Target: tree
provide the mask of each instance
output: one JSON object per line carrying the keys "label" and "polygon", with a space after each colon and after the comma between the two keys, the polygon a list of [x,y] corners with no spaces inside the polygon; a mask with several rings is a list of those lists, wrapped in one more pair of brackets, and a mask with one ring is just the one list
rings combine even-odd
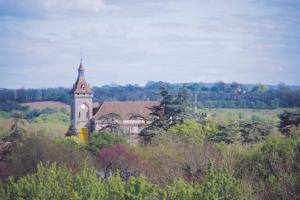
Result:
{"label": "tree", "polygon": [[22,140],[24,136],[25,130],[22,126],[26,125],[25,124],[25,122],[23,114],[19,112],[12,113],[13,123],[10,130],[11,130],[10,134],[9,139],[16,140],[14,139],[21,140]]}
{"label": "tree", "polygon": [[299,150],[300,140],[292,138],[284,138],[280,135],[273,134],[264,141],[264,142],[249,149],[243,153],[235,164],[234,170],[236,177],[241,178],[245,180],[252,185],[252,189],[255,196],[257,196],[261,199],[273,199],[277,200],[282,199],[299,199],[299,182],[300,178],[299,171]]}
{"label": "tree", "polygon": [[125,199],[136,200],[150,200],[159,199],[160,193],[160,191],[158,185],[150,184],[152,183],[147,182],[147,179],[143,176],[139,176],[137,177],[131,176],[128,180],[125,187]]}
{"label": "tree", "polygon": [[188,183],[182,179],[180,179],[173,181],[171,184],[166,187],[164,191],[165,193],[166,199],[171,200],[189,200],[196,199],[195,196],[195,189],[192,184]]}
{"label": "tree", "polygon": [[104,148],[100,150],[99,157],[100,163],[103,168],[104,173],[106,178],[107,177],[111,174],[115,173],[119,170],[122,177],[127,180],[130,176],[136,176],[140,174],[141,168],[143,164],[138,154],[137,153],[129,152],[125,146],[121,144],[117,144],[117,145],[110,147]]}
{"label": "tree", "polygon": [[121,120],[122,120],[120,115],[116,113],[109,113],[107,114],[102,116],[97,120],[101,120],[104,125],[105,123],[105,126],[101,128],[101,131],[107,131],[107,130],[112,133],[119,134],[121,131],[119,124]]}
{"label": "tree", "polygon": [[262,122],[254,121],[256,122],[248,122],[242,121],[239,123],[242,140],[242,141],[248,143],[254,143],[260,141],[264,139],[270,134],[272,130],[272,126],[270,124]]}
{"label": "tree", "polygon": [[266,85],[258,83],[259,84],[254,85],[252,88],[251,92],[264,92],[268,90],[266,89],[268,89]]}
{"label": "tree", "polygon": [[114,134],[107,132],[100,131],[100,132],[95,133],[94,132],[90,138],[87,148],[90,151],[95,155],[98,155],[100,150],[105,147],[110,147],[119,144],[126,144],[127,141],[125,137]]}
{"label": "tree", "polygon": [[225,91],[227,86],[226,85],[224,82],[220,81],[215,83],[214,84],[211,89],[212,91],[217,92],[224,92]]}
{"label": "tree", "polygon": [[240,182],[237,180],[227,172],[224,168],[220,169],[216,169],[211,165],[204,179],[203,184],[201,187],[201,191],[199,195],[201,197],[198,199],[209,200],[213,199],[216,200],[239,200],[243,199],[242,197],[241,186]]}
{"label": "tree", "polygon": [[25,199],[34,199],[38,200],[49,199],[55,200],[66,199],[82,200],[91,199],[108,199],[105,191],[104,184],[101,180],[97,178],[95,170],[87,168],[78,173],[74,174],[71,170],[63,166],[53,163],[54,164],[46,165],[40,164],[36,173],[22,177],[15,181],[14,179],[10,178],[7,185],[6,192],[6,200]]}
{"label": "tree", "polygon": [[91,164],[91,160],[88,156],[87,152],[82,150],[82,147],[77,144],[73,141],[68,138],[50,138],[43,135],[39,135],[39,136],[23,138],[22,145],[13,146],[5,160],[7,160],[10,165],[10,172],[17,178],[25,175],[29,173],[34,173],[37,169],[37,165],[40,163],[49,163],[56,162],[56,163],[68,166],[71,170],[77,171],[83,168],[84,165]]}
{"label": "tree", "polygon": [[238,139],[240,135],[239,124],[233,121],[229,120],[227,121],[225,121],[224,124],[219,124],[217,127],[217,132],[216,132],[208,137],[212,141],[219,142],[223,141],[227,143],[232,143]]}
{"label": "tree", "polygon": [[190,141],[188,142],[202,144],[204,140],[208,133],[206,133],[205,129],[202,124],[199,123],[193,120],[185,120],[182,124],[178,124],[172,127],[168,130],[169,133],[178,135],[179,136],[186,139],[186,141]]}
{"label": "tree", "polygon": [[151,115],[155,116],[154,117],[151,123],[142,131],[140,135],[143,136],[145,141],[149,142],[154,135],[160,132],[162,132],[167,130],[174,125],[183,123],[185,119],[191,118],[191,113],[188,109],[190,105],[188,99],[188,92],[186,88],[180,88],[176,96],[170,94],[164,85],[161,85],[160,89],[161,101],[159,106],[155,106],[151,108],[152,112]]}
{"label": "tree", "polygon": [[71,124],[68,130],[65,135],[66,137],[75,136],[77,135],[77,131],[75,127],[74,123],[71,123]]}
{"label": "tree", "polygon": [[291,131],[294,130],[297,128],[299,128],[300,122],[300,110],[298,109],[299,110],[291,111],[286,110],[281,114],[279,115],[280,121],[279,125],[279,129],[282,133],[283,134],[288,137],[292,137],[296,136],[295,133],[298,133],[295,131]]}

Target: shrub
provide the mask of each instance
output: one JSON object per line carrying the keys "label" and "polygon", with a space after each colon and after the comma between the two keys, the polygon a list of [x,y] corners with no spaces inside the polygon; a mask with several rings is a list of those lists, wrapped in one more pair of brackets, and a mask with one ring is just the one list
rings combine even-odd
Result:
{"label": "shrub", "polygon": [[88,168],[76,173],[65,167],[54,163],[50,165],[44,165],[40,164],[36,173],[24,176],[18,180],[14,180],[13,178],[9,178],[7,185],[3,187],[0,181],[0,196],[2,200],[29,199],[42,200],[46,199],[57,200],[67,199],[78,200],[119,200],[123,199],[138,200],[148,200],[159,199],[160,193],[158,186],[150,183],[143,177],[130,177],[129,181],[124,181],[118,172],[106,179],[101,179],[97,178],[95,170]]}
{"label": "shrub", "polygon": [[217,128],[217,132],[214,134],[210,135],[209,139],[212,141],[217,142],[221,142],[232,143],[236,141],[240,136],[240,131],[238,123],[234,121],[228,120],[230,121],[225,121],[221,124],[219,124]]}
{"label": "shrub", "polygon": [[300,141],[299,139],[285,139],[277,135],[273,135],[263,143],[251,149],[242,155],[242,159],[236,165],[235,171],[238,176],[251,183],[253,187],[254,193],[262,199],[293,199],[297,194],[297,189],[299,182],[296,181],[300,179],[298,168],[299,164],[299,158],[298,160]]}
{"label": "shrub", "polygon": [[89,142],[87,148],[90,151],[95,155],[97,156],[98,155],[100,150],[105,147],[109,147],[118,144],[126,144],[126,138],[122,136],[118,136],[118,135],[107,132],[99,132],[97,133],[93,133],[89,140]]}
{"label": "shrub", "polygon": [[217,169],[212,166],[210,167],[201,187],[201,191],[199,195],[200,199],[207,200],[212,200],[210,199],[219,200],[217,199],[224,200],[237,200],[242,199],[241,186],[240,182],[237,180],[227,172],[224,168],[220,169]]}
{"label": "shrub", "polygon": [[[56,138],[54,142],[51,138],[44,136],[35,136],[37,137],[26,138],[22,143],[22,145],[17,145],[13,147],[10,153],[6,159],[10,165],[10,170],[13,176],[18,177],[22,176],[26,174],[36,172],[37,166],[40,162],[45,163],[49,163],[56,162],[65,165],[74,170],[82,169],[87,161],[89,165],[90,160],[86,152],[82,151],[75,142],[61,138],[65,141],[59,141]],[[72,144],[69,143],[72,142]]]}
{"label": "shrub", "polygon": [[172,127],[168,130],[169,133],[178,135],[179,136],[186,139],[188,142],[202,144],[204,140],[206,135],[207,135],[204,125],[201,124],[193,120],[188,119],[190,120],[185,120],[182,124],[178,124]]}
{"label": "shrub", "polygon": [[164,193],[166,199],[171,200],[188,200],[193,199],[193,198],[195,194],[193,185],[184,181],[183,179],[179,179],[174,181],[169,185],[164,188],[165,195]]}
{"label": "shrub", "polygon": [[295,137],[299,136],[299,130],[298,132],[292,131],[294,129],[300,126],[300,109],[293,111],[285,111],[281,114],[279,116],[280,120],[279,129],[285,136],[291,137]]}
{"label": "shrub", "polygon": [[111,146],[113,147],[103,148],[100,152],[99,157],[100,163],[103,169],[105,176],[106,177],[107,177],[111,174],[115,173],[116,171],[120,171],[121,176],[126,179],[127,179],[131,176],[136,176],[140,174],[143,163],[137,153],[129,152],[125,146],[121,144],[117,144],[119,145]]}

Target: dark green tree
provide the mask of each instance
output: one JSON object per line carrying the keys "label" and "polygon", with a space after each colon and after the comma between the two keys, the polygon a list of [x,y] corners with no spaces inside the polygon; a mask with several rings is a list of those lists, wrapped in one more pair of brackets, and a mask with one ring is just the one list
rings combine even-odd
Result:
{"label": "dark green tree", "polygon": [[188,90],[184,87],[179,89],[177,95],[170,94],[165,85],[162,84],[160,88],[161,101],[160,105],[150,108],[153,113],[150,114],[154,116],[152,122],[141,132],[141,136],[143,136],[146,141],[150,141],[151,138],[157,133],[162,132],[167,130],[174,125],[183,123],[185,119],[191,118],[189,110],[190,106],[188,98]]}
{"label": "dark green tree", "polygon": [[13,123],[10,130],[11,131],[9,137],[10,140],[22,140],[24,136],[25,131],[26,132],[24,128],[25,122],[23,114],[19,112],[16,112],[12,114]]}
{"label": "dark green tree", "polygon": [[73,136],[77,135],[77,131],[74,124],[75,123],[71,123],[71,124],[68,130],[65,135],[67,137]]}
{"label": "dark green tree", "polygon": [[105,126],[100,130],[103,131],[107,131],[116,134],[120,134],[122,130],[120,128],[120,122],[122,119],[120,115],[116,113],[109,113],[105,115],[104,115],[99,118]]}
{"label": "dark green tree", "polygon": [[291,131],[295,129],[295,128],[299,128],[300,120],[300,109],[292,111],[288,110],[284,111],[283,113],[279,115],[280,121],[279,125],[279,129],[283,135],[287,136],[288,137],[292,137],[295,135],[291,133],[293,133],[296,131]]}
{"label": "dark green tree", "polygon": [[236,122],[229,120],[230,121],[226,121],[222,124],[217,125],[217,129],[216,133],[210,136],[209,135],[209,140],[216,142],[220,142],[222,141],[228,143],[233,143],[239,138],[240,134],[239,126]]}
{"label": "dark green tree", "polygon": [[100,150],[105,147],[109,147],[118,144],[126,144],[127,140],[125,137],[110,133],[111,132],[99,131],[101,132],[93,133],[90,139],[88,144],[87,149],[91,152],[96,156],[98,155]]}
{"label": "dark green tree", "polygon": [[264,122],[257,122],[259,121],[253,122],[249,122],[241,121],[239,124],[241,135],[242,141],[246,143],[254,143],[260,141],[264,139],[271,133],[272,129],[272,125]]}
{"label": "dark green tree", "polygon": [[204,179],[204,182],[202,186],[200,196],[199,194],[200,199],[206,200],[210,200],[214,199],[215,200],[219,199],[226,200],[238,200],[243,199],[241,189],[241,183],[228,173],[224,168],[222,169],[216,169],[215,167],[211,166],[210,166],[206,175]]}

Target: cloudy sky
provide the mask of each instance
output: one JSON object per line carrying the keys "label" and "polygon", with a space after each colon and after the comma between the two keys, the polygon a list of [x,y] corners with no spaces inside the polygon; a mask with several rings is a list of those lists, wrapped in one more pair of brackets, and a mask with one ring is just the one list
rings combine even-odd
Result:
{"label": "cloudy sky", "polygon": [[80,49],[83,48],[83,62],[86,68],[86,75],[90,84],[96,86],[113,83],[120,84],[135,83],[143,85],[150,80],[159,80],[173,82],[212,82],[222,80],[226,82],[258,83],[275,84],[282,82],[294,85],[300,85],[300,0],[21,0],[0,0],[0,88],[7,88],[54,87],[58,86],[71,87],[76,78],[77,70],[80,60]]}

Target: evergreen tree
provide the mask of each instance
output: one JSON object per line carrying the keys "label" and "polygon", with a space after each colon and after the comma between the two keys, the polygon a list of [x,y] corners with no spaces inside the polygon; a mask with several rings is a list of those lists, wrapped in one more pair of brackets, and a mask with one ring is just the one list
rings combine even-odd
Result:
{"label": "evergreen tree", "polygon": [[67,137],[73,136],[77,135],[77,131],[74,124],[75,123],[71,123],[71,124],[68,130],[65,135]]}
{"label": "evergreen tree", "polygon": [[294,111],[285,111],[281,114],[279,116],[280,120],[279,129],[282,133],[283,134],[288,137],[295,136],[294,132],[290,130],[293,130],[297,128],[299,128],[300,122],[300,110],[296,110]]}
{"label": "evergreen tree", "polygon": [[143,136],[146,142],[150,141],[150,140],[156,133],[168,130],[171,127],[177,124],[180,124],[184,122],[184,120],[190,117],[188,108],[189,108],[188,94],[188,90],[185,88],[180,88],[178,94],[174,95],[170,94],[165,85],[162,84],[160,88],[161,101],[159,105],[151,108],[152,112],[151,115],[155,116],[152,123],[141,132],[141,136]]}
{"label": "evergreen tree", "polygon": [[25,130],[22,126],[26,125],[25,124],[25,122],[23,114],[19,112],[16,112],[12,114],[13,123],[10,130],[11,131],[9,136],[9,140],[22,140],[24,136]]}

